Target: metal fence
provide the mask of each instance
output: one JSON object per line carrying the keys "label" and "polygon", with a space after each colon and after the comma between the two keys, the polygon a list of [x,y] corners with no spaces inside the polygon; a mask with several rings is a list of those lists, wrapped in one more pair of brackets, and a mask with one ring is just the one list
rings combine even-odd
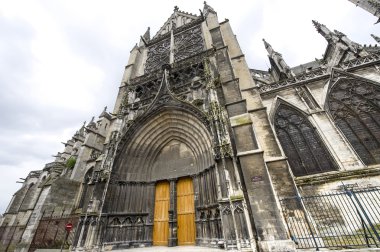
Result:
{"label": "metal fence", "polygon": [[[30,247],[29,252],[34,251],[38,248],[43,249],[43,248],[56,249],[65,248],[65,249],[69,248],[72,244],[76,227],[79,219],[78,215],[63,215],[54,216],[52,211],[51,215],[46,212],[39,222],[39,224]],[[66,224],[70,222],[73,224],[74,229],[69,233],[67,233],[66,228]]]}
{"label": "metal fence", "polygon": [[316,248],[317,251],[321,248],[339,249],[346,248],[380,247],[380,188],[348,188],[343,186],[342,191],[310,196],[303,196],[284,198],[280,200],[282,208],[291,237],[297,246],[297,248]]}

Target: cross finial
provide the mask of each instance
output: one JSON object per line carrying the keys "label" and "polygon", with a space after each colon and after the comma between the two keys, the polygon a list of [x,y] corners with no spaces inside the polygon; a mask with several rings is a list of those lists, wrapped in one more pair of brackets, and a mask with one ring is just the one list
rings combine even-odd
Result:
{"label": "cross finial", "polygon": [[174,11],[178,11],[179,9],[179,7],[178,6],[174,6]]}

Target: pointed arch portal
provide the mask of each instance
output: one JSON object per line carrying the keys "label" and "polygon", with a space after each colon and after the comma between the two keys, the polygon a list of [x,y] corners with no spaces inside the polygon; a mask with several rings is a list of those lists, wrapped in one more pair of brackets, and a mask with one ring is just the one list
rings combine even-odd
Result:
{"label": "pointed arch portal", "polygon": [[191,175],[199,172],[213,165],[214,161],[212,153],[212,149],[211,136],[204,124],[193,114],[187,111],[174,108],[164,108],[156,113],[134,133],[132,138],[119,154],[114,167],[114,172],[117,173],[119,178],[123,180],[142,181],[154,181]]}
{"label": "pointed arch portal", "polygon": [[[166,106],[146,115],[135,129],[126,132],[125,143],[120,149],[115,160],[106,199],[104,211],[110,220],[114,217],[131,220],[127,222],[122,220],[119,226],[115,225],[109,221],[105,233],[105,242],[122,242],[131,241],[155,245],[186,245],[195,244],[196,229],[195,216],[195,184],[199,188],[200,182],[205,183],[208,187],[216,184],[214,173],[215,161],[213,156],[211,135],[207,127],[197,114],[184,108]],[[210,194],[206,190],[203,194]]]}
{"label": "pointed arch portal", "polygon": [[331,88],[328,94],[326,103],[328,109],[335,123],[350,143],[360,158],[367,165],[380,164],[380,86],[363,79],[355,78],[340,78]]}

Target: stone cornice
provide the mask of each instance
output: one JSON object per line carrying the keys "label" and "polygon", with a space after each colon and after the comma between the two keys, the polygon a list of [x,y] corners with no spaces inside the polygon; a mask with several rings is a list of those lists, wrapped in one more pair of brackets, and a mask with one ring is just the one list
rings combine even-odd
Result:
{"label": "stone cornice", "polygon": [[356,179],[365,177],[380,176],[380,166],[376,164],[376,166],[369,167],[361,169],[341,171],[334,171],[325,173],[306,176],[299,177],[295,177],[295,183],[299,186],[312,185],[317,184],[321,184],[338,181],[350,179]]}

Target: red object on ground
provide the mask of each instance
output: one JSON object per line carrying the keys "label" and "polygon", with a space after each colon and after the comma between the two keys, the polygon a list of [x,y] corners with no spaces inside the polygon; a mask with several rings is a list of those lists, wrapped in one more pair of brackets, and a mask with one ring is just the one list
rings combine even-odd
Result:
{"label": "red object on ground", "polygon": [[69,232],[72,230],[73,226],[73,224],[69,222],[69,223],[66,224],[65,229]]}

